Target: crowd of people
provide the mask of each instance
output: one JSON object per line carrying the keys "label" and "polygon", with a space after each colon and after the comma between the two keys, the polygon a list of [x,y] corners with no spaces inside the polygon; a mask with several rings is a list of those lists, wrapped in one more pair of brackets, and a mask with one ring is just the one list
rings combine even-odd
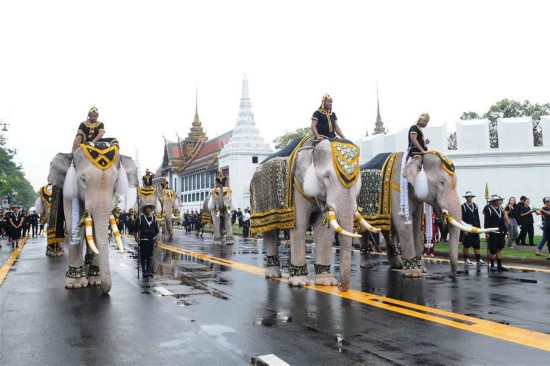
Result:
{"label": "crowd of people", "polygon": [[[501,252],[505,247],[512,248],[516,246],[535,246],[534,237],[535,214],[541,217],[539,225],[542,230],[542,236],[535,253],[538,256],[542,256],[542,249],[546,243],[550,255],[550,197],[543,197],[541,208],[533,207],[529,198],[522,195],[517,203],[515,197],[509,197],[507,204],[503,206],[504,199],[498,195],[493,195],[488,199],[487,204],[481,211],[484,220],[482,225],[479,208],[473,201],[474,195],[471,191],[467,191],[464,196],[465,202],[461,205],[462,215],[462,221],[472,226],[488,228],[496,227],[500,228],[497,232],[484,234],[489,252],[490,270],[508,271],[502,264],[502,256]],[[439,242],[448,242],[448,223],[445,216],[439,216],[432,212],[432,236],[431,243],[426,244],[422,255],[434,257],[434,243]],[[480,234],[461,232],[459,240],[463,247],[463,256],[465,265],[473,265],[474,263],[469,256],[470,249],[474,250],[475,262],[479,265],[485,265],[485,261],[481,258],[480,247]],[[426,225],[423,225],[425,243],[426,241]]]}
{"label": "crowd of people", "polygon": [[28,234],[34,238],[42,234],[44,227],[45,217],[37,214],[35,210],[30,211],[28,210],[21,210],[21,205],[13,204],[10,211],[0,212],[0,236],[7,239],[12,248],[18,248],[20,238],[24,237]]}

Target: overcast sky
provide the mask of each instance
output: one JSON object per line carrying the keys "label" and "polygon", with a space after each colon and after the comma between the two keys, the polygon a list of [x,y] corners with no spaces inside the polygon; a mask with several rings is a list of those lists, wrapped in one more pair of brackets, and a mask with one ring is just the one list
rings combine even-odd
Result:
{"label": "overcast sky", "polygon": [[45,184],[51,159],[58,152],[69,152],[77,127],[94,103],[99,109],[99,119],[105,123],[107,135],[120,139],[122,153],[134,157],[137,149],[142,169],[156,169],[161,164],[164,140],[187,136],[195,111],[195,91],[197,86],[199,115],[210,138],[232,129],[237,119],[243,76],[247,76],[256,125],[268,143],[288,130],[307,126],[324,93],[328,92],[334,99],[333,106],[346,137],[355,140],[372,131],[376,117],[376,89],[378,83],[383,121],[392,133],[409,126],[423,112],[430,112],[432,124],[454,123],[464,111],[486,111],[490,105],[503,98],[550,103],[549,26],[550,2],[546,1],[210,1],[32,1],[0,1],[0,118],[9,124],[8,147],[19,149],[15,160],[22,164],[27,177],[36,189]]}

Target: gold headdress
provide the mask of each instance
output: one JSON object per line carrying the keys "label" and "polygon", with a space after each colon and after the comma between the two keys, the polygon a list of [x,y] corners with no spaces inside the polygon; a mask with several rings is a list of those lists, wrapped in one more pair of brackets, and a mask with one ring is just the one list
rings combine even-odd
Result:
{"label": "gold headdress", "polygon": [[422,121],[427,122],[430,120],[430,117],[428,113],[424,113],[419,116],[418,121]]}
{"label": "gold headdress", "polygon": [[332,97],[327,93],[323,96],[321,104],[320,109],[324,109],[324,104],[326,100],[332,100]]}
{"label": "gold headdress", "polygon": [[95,106],[91,107],[88,114],[93,113],[98,113],[98,108],[94,105]]}

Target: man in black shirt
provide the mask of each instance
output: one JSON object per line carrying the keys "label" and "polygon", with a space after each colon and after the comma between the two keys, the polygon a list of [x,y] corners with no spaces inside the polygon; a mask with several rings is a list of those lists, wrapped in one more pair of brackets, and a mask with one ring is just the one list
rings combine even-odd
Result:
{"label": "man in black shirt", "polygon": [[[486,233],[486,239],[490,254],[490,271],[508,271],[508,269],[502,266],[502,256],[501,252],[505,244],[504,240],[507,233],[505,223],[503,209],[500,207],[504,199],[497,194],[493,194],[489,199],[489,203],[484,210],[484,228],[491,228],[498,227],[500,231],[496,232]],[[494,265],[495,257],[497,261],[497,266]]]}
{"label": "man in black shirt", "polygon": [[39,216],[34,209],[31,214],[29,216],[29,221],[32,228],[32,236],[33,238],[38,235],[38,226],[40,217]]}
{"label": "man in black shirt", "polygon": [[72,152],[82,143],[87,142],[96,142],[102,138],[104,134],[104,123],[97,120],[98,116],[98,111],[97,107],[93,106],[89,111],[87,120],[81,123],[80,123],[73,145]]}
{"label": "man in black shirt", "polygon": [[313,114],[311,124],[311,128],[315,138],[319,142],[327,138],[335,138],[337,133],[340,138],[345,139],[345,138],[337,122],[338,122],[336,115],[332,110],[332,99],[329,94],[324,94],[321,105]]}
{"label": "man in black shirt", "polygon": [[[471,265],[472,263],[469,258],[469,248],[473,248],[477,265],[483,265],[486,263],[481,259],[480,252],[480,239],[479,234],[464,232],[462,241],[463,249],[464,261],[466,265]],[[467,201],[461,205],[462,217],[463,222],[475,227],[480,227],[480,219],[477,205],[473,202],[474,194],[470,191],[466,191],[464,197]]]}
{"label": "man in black shirt", "polygon": [[159,226],[156,217],[153,213],[155,206],[153,205],[147,205],[142,208],[143,212],[139,217],[137,221],[137,231],[135,235],[135,239],[139,244],[139,250],[140,260],[144,278],[149,277],[153,277],[153,264],[152,262],[154,247],[159,239]]}
{"label": "man in black shirt", "polygon": [[410,127],[409,131],[408,140],[408,148],[409,152],[408,156],[412,157],[426,153],[427,149],[426,145],[428,145],[430,141],[426,138],[425,140],[422,129],[426,127],[430,119],[429,113],[424,113],[420,115],[416,124]]}
{"label": "man in black shirt", "polygon": [[153,185],[153,180],[155,176],[149,169],[146,169],[146,173],[142,178],[143,186],[146,187],[152,187]]}

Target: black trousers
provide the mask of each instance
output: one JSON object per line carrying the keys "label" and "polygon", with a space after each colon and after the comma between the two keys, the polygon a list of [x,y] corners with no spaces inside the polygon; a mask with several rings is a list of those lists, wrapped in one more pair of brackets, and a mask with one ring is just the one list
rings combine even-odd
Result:
{"label": "black trousers", "polygon": [[529,240],[528,241],[529,245],[534,245],[534,230],[533,223],[527,223],[521,225],[521,229],[517,239],[516,238],[516,242],[524,245],[525,243],[526,236],[528,235]]}
{"label": "black trousers", "polygon": [[151,241],[141,240],[139,244],[140,256],[140,263],[144,274],[148,274],[153,273],[153,266],[152,262],[154,247],[154,243]]}

